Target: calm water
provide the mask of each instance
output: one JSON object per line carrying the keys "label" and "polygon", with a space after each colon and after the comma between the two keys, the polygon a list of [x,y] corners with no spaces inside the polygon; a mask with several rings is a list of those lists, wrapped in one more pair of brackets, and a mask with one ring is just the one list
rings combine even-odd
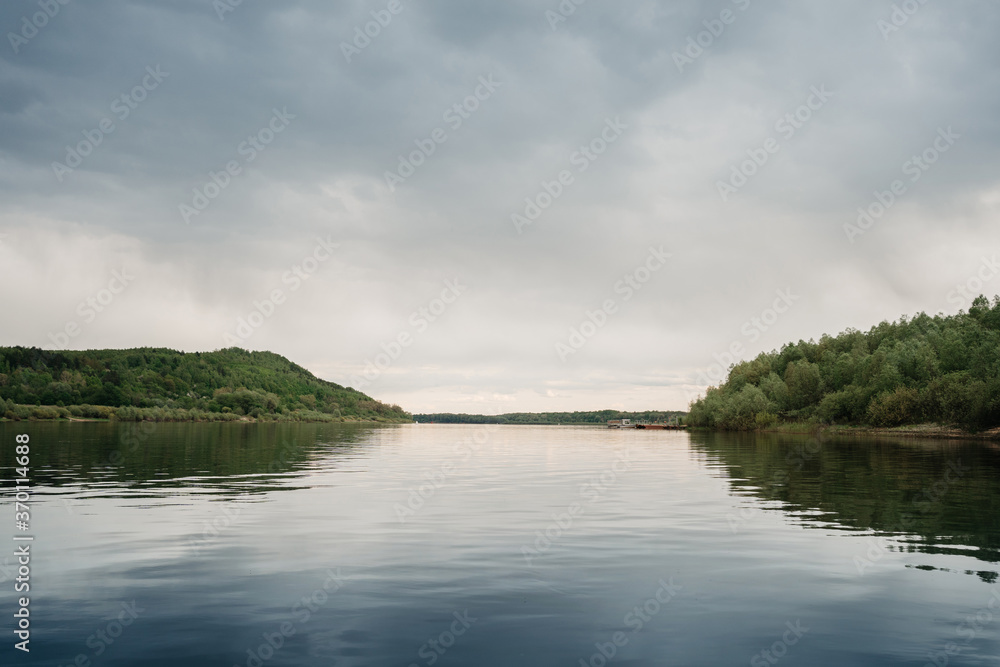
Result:
{"label": "calm water", "polygon": [[1000,452],[994,444],[706,434],[554,427],[251,425],[0,424],[4,486],[0,523],[7,543],[15,532],[10,485],[14,434],[26,431],[32,437],[33,525],[31,656],[13,650],[13,549],[0,551],[1,665],[202,665],[596,665],[1000,665]]}

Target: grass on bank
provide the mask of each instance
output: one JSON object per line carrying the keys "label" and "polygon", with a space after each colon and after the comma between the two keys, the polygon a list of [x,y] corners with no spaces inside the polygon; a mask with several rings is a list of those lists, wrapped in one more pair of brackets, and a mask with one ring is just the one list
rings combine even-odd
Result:
{"label": "grass on bank", "polygon": [[[752,430],[759,433],[771,433],[791,435],[834,436],[884,436],[965,439],[977,439],[1000,440],[1000,428],[972,432],[958,427],[933,423],[908,424],[890,427],[883,427],[867,425],[832,424],[816,421],[788,421],[778,422]],[[698,431],[712,431],[720,429],[714,427],[698,426],[692,429]]]}
{"label": "grass on bank", "polygon": [[219,412],[211,412],[197,409],[167,408],[137,408],[129,406],[118,407],[86,405],[58,406],[38,406],[7,403],[0,414],[0,421],[110,421],[133,422],[252,422],[269,423],[305,422],[340,423],[406,423],[410,421],[394,418],[385,418],[377,416],[362,418],[346,416],[337,416],[311,410],[298,410],[285,413],[261,413],[257,415],[246,415],[240,410],[234,411],[226,407]]}

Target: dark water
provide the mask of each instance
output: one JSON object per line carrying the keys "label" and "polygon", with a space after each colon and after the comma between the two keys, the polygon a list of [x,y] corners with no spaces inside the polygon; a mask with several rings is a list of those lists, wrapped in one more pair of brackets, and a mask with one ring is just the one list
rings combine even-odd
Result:
{"label": "dark water", "polygon": [[0,665],[83,665],[568,665],[1000,665],[1000,452],[994,444],[706,434],[554,427],[251,425],[0,424],[4,487],[0,534],[13,546],[12,453],[15,433],[30,433],[32,466],[31,654],[13,650],[13,547],[0,551]]}

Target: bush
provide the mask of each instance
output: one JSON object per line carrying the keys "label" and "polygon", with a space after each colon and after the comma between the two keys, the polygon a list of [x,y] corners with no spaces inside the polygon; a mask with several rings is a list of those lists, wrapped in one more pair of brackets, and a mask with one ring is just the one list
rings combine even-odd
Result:
{"label": "bush", "polygon": [[934,380],[928,386],[923,395],[924,410],[933,418],[945,423],[969,425],[973,426],[978,425],[984,421],[982,417],[988,403],[990,393],[985,382],[973,379],[969,373],[963,371],[950,373]]}
{"label": "bush", "polygon": [[116,409],[114,413],[114,419],[118,421],[129,422],[135,422],[142,421],[142,414],[140,409],[129,406],[125,406]]}
{"label": "bush", "polygon": [[846,422],[855,423],[863,421],[867,418],[870,399],[868,392],[855,385],[851,384],[842,390],[828,394],[820,401],[815,412],[815,417],[825,423],[831,423]]}
{"label": "bush", "polygon": [[871,423],[877,426],[889,427],[923,422],[920,406],[920,392],[915,388],[899,387],[893,391],[880,394],[869,404],[868,417]]}
{"label": "bush", "polygon": [[784,381],[788,391],[789,402],[791,409],[798,410],[817,403],[822,395],[822,384],[820,371],[818,365],[801,359],[788,365],[785,374]]}
{"label": "bush", "polygon": [[758,414],[773,414],[773,407],[764,394],[758,387],[751,385],[745,385],[739,392],[729,398],[723,404],[721,413],[718,419],[719,424],[722,428],[730,430],[752,430],[758,427]]}
{"label": "bush", "polygon": [[776,424],[778,420],[778,416],[776,414],[768,412],[760,412],[755,415],[755,420],[754,427],[757,429],[763,429],[768,428]]}
{"label": "bush", "polygon": [[30,408],[30,412],[29,419],[46,420],[50,420],[59,419],[59,412],[54,408],[43,406]]}
{"label": "bush", "polygon": [[790,405],[788,388],[784,381],[775,373],[771,372],[768,376],[762,379],[759,385],[762,390],[769,401],[776,406],[777,411],[783,412],[789,409]]}

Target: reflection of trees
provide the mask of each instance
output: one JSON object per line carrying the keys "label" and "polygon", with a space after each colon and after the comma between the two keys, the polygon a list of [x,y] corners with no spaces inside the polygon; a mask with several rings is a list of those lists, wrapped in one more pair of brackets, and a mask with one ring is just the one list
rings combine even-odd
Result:
{"label": "reflection of trees", "polygon": [[[295,477],[314,460],[349,452],[359,447],[373,427],[369,425],[303,423],[273,424],[189,423],[33,423],[29,428],[17,424],[17,431],[31,434],[33,483],[37,486],[57,487],[73,485],[94,489],[108,484],[111,493],[121,491],[121,484],[144,489],[196,487],[243,493],[271,490],[278,486],[275,476]],[[14,466],[12,451],[0,451],[0,467]],[[0,433],[14,432],[12,424],[0,425]],[[12,476],[4,476],[6,486]]]}
{"label": "reflection of trees", "polygon": [[1000,452],[996,447],[982,443],[911,441],[900,439],[822,439],[801,435],[718,433],[691,433],[692,446],[725,467],[734,490],[770,501],[779,501],[785,510],[798,516],[806,526],[838,524],[847,528],[913,536],[906,542],[912,550],[927,553],[959,552],[990,562],[1000,562]]}

